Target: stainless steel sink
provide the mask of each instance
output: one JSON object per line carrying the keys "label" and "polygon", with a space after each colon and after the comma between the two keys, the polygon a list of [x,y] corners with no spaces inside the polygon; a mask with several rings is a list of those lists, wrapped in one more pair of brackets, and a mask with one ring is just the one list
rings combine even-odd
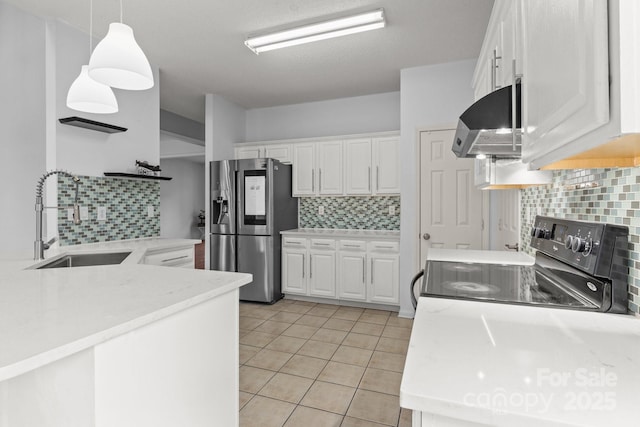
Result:
{"label": "stainless steel sink", "polygon": [[34,268],[39,269],[74,267],[121,264],[125,258],[131,254],[131,250],[126,252],[104,253],[69,254],[53,260]]}

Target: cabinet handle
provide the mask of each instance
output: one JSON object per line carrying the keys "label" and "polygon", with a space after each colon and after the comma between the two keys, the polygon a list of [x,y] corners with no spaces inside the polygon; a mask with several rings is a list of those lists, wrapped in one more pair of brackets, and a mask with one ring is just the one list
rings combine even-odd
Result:
{"label": "cabinet handle", "polygon": [[368,191],[371,191],[371,168],[369,165],[368,170]]}
{"label": "cabinet handle", "polygon": [[320,167],[319,172],[319,190],[320,194],[322,191],[322,180],[321,175],[322,177],[322,171]]}
{"label": "cabinet handle", "polygon": [[497,49],[493,49],[492,70],[491,76],[492,80],[492,91],[494,91],[499,88],[501,87],[501,86],[497,84],[497,70],[499,67],[497,64],[498,59],[499,60],[503,58],[501,56],[497,56]]}
{"label": "cabinet handle", "polygon": [[288,245],[290,244],[299,245],[303,243],[296,241],[286,241],[285,244]]}
{"label": "cabinet handle", "polygon": [[330,244],[328,243],[313,243],[314,246],[330,246]]}
{"label": "cabinet handle", "polygon": [[371,284],[373,284],[374,270],[374,263],[372,258],[371,261],[371,267],[370,272],[371,270],[371,275],[370,280]]}
{"label": "cabinet handle", "polygon": [[305,273],[306,255],[303,255],[303,259],[302,272],[302,278],[304,279],[305,277]]}
{"label": "cabinet handle", "polygon": [[175,257],[167,259],[162,260],[161,262],[168,262],[177,260],[181,259],[185,259],[189,257],[189,255],[182,255],[184,256]]}
{"label": "cabinet handle", "polygon": [[366,273],[365,272],[366,266],[366,262],[364,258],[363,259],[362,277],[362,283],[365,284],[366,284],[365,277]]}
{"label": "cabinet handle", "polygon": [[512,64],[512,97],[511,101],[512,113],[512,149],[515,153],[516,149],[516,136],[517,116],[516,111],[517,105],[516,88],[517,80],[523,76],[516,74],[516,61],[517,60],[513,59]]}
{"label": "cabinet handle", "polygon": [[315,169],[312,169],[312,192],[316,191],[315,190]]}
{"label": "cabinet handle", "polygon": [[393,246],[377,245],[375,245],[375,248],[378,249],[392,249],[393,247]]}
{"label": "cabinet handle", "polygon": [[359,248],[361,246],[359,245],[355,245],[347,244],[342,245],[345,247],[355,248]]}
{"label": "cabinet handle", "polygon": [[310,269],[309,277],[311,280],[312,276],[312,255],[310,255],[310,261],[309,263]]}
{"label": "cabinet handle", "polygon": [[380,190],[379,189],[379,168],[380,167],[376,166],[376,191]]}

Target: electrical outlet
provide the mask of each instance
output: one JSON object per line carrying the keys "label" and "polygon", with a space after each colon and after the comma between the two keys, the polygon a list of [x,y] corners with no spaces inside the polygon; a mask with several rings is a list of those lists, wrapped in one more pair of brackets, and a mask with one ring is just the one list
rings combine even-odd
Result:
{"label": "electrical outlet", "polygon": [[150,205],[148,206],[147,207],[147,214],[149,218],[154,217],[155,213],[154,212],[154,206]]}
{"label": "electrical outlet", "polygon": [[106,221],[107,217],[107,207],[105,206],[98,206],[97,209],[97,220],[100,221]]}
{"label": "electrical outlet", "polygon": [[68,208],[67,211],[67,220],[69,221],[73,221],[74,219],[73,214],[74,216],[74,209],[72,208]]}
{"label": "electrical outlet", "polygon": [[389,216],[393,216],[396,215],[396,210],[394,205],[389,205],[388,210],[388,214]]}
{"label": "electrical outlet", "polygon": [[80,219],[84,221],[87,220],[89,220],[89,211],[88,206],[80,206]]}
{"label": "electrical outlet", "polygon": [[323,205],[320,205],[318,208],[318,213],[319,215],[323,215],[325,214],[325,210]]}

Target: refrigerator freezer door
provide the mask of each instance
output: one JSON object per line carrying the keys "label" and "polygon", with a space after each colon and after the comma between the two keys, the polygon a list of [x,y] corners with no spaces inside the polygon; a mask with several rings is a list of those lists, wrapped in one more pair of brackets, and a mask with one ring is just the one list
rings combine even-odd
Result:
{"label": "refrigerator freezer door", "polygon": [[277,238],[270,236],[260,236],[238,235],[238,272],[249,273],[253,275],[253,282],[240,288],[240,300],[253,301],[272,303],[282,298],[279,271],[275,266],[280,264],[280,253],[274,248],[280,245],[276,242]]}
{"label": "refrigerator freezer door", "polygon": [[210,237],[210,269],[212,270],[236,272],[236,267],[237,235],[227,235],[211,234]]}

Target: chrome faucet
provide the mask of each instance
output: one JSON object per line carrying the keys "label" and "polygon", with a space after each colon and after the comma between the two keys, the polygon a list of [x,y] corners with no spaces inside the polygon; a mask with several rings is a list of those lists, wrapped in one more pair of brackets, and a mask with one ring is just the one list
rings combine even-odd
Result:
{"label": "chrome faucet", "polygon": [[[78,203],[78,196],[80,180],[78,177],[66,171],[58,170],[46,172],[39,180],[36,187],[36,201],[35,205],[36,217],[36,239],[34,243],[34,260],[44,260],[44,250],[49,249],[50,245],[57,240],[55,237],[46,243],[43,240],[42,224],[43,218],[43,211],[46,208],[43,204],[43,187],[46,180],[49,177],[57,174],[71,177],[75,185],[75,198],[73,208],[73,212],[74,224],[81,224],[80,211]],[[64,208],[58,207],[56,209],[62,209]]]}

